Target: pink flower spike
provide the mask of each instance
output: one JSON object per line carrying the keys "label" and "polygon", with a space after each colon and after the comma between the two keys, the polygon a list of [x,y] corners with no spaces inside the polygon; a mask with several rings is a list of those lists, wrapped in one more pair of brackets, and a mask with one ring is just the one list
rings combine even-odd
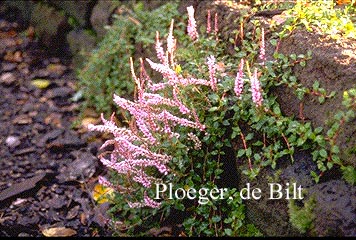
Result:
{"label": "pink flower spike", "polygon": [[155,47],[158,59],[159,59],[162,64],[166,65],[167,63],[166,57],[164,51],[163,46],[162,48],[161,43],[159,37],[159,33],[160,32],[156,31],[156,42]]}
{"label": "pink flower spike", "polygon": [[162,203],[157,202],[153,200],[149,197],[148,198],[146,191],[144,194],[144,202],[146,206],[153,208],[159,208],[161,204]]}
{"label": "pink flower spike", "polygon": [[167,50],[169,54],[173,55],[176,45],[175,47],[175,40],[173,36],[173,29],[174,23],[174,19],[172,19],[171,22],[169,33],[167,39]]}
{"label": "pink flower spike", "polygon": [[235,83],[234,90],[235,93],[238,98],[241,98],[241,96],[243,89],[243,71],[244,63],[244,59],[241,59],[239,66],[239,70],[235,79]]}
{"label": "pink flower spike", "polygon": [[211,31],[211,13],[209,8],[207,15],[207,33],[208,35]]}
{"label": "pink flower spike", "polygon": [[252,100],[255,104],[257,108],[258,107],[262,106],[263,99],[262,96],[262,91],[260,85],[260,83],[257,76],[257,69],[255,69],[252,78],[250,79],[251,83]]}
{"label": "pink flower spike", "polygon": [[188,23],[187,30],[188,34],[191,38],[194,41],[198,39],[199,37],[199,35],[196,28],[196,21],[194,17],[194,10],[193,6],[189,6],[188,8],[187,6],[188,16]]}
{"label": "pink flower spike", "polygon": [[260,64],[264,65],[266,60],[265,53],[265,39],[264,28],[262,28],[261,33],[261,39],[260,50],[259,59],[262,60],[262,63]]}
{"label": "pink flower spike", "polygon": [[214,56],[212,55],[207,58],[207,65],[208,65],[210,81],[212,90],[215,91],[217,90],[217,80],[215,76],[216,68],[216,63],[215,65],[216,60]]}

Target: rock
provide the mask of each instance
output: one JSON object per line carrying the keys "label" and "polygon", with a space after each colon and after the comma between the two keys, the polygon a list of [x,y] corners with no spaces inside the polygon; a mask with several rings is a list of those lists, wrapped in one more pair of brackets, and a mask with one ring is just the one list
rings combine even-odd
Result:
{"label": "rock", "polygon": [[78,205],[74,207],[69,210],[66,216],[67,221],[68,220],[72,220],[73,219],[78,215],[80,207],[79,205]]}
{"label": "rock", "polygon": [[16,136],[9,136],[5,139],[7,140],[5,141],[7,146],[11,148],[14,148],[20,145],[21,143],[20,138]]}
{"label": "rock", "polygon": [[278,183],[283,185],[295,182],[299,185],[301,185],[304,190],[315,184],[310,175],[310,171],[315,170],[316,166],[312,159],[312,157],[305,152],[297,152],[293,155],[295,163],[291,164],[290,156],[279,160],[282,164],[277,168],[281,170],[279,175],[276,174],[276,170],[269,168],[262,169],[257,178],[253,180],[248,179],[245,175],[241,174],[239,184],[239,189],[246,187],[246,183],[251,183],[251,188],[260,188],[263,194],[262,198],[258,200],[251,199],[244,202],[246,206],[246,218],[266,235],[269,236],[300,236],[301,234],[289,221],[288,202],[285,198],[274,200],[269,199],[269,183]]}
{"label": "rock", "polygon": [[[308,61],[305,67],[302,67],[298,64],[292,69],[299,82],[304,86],[310,88],[316,80],[320,82],[320,87],[324,88],[329,95],[334,90],[336,93],[335,97],[326,99],[324,104],[318,103],[318,97],[308,93],[301,102],[289,88],[283,87],[278,87],[274,93],[277,97],[277,101],[280,103],[282,112],[288,116],[299,116],[300,104],[303,103],[303,115],[309,119],[315,128],[321,126],[326,133],[334,121],[333,118],[339,110],[345,110],[342,104],[343,92],[355,87],[356,65],[356,54],[354,53],[356,46],[355,40],[349,39],[345,39],[342,41],[337,41],[318,34],[309,32],[305,30],[297,30],[281,42],[279,52],[287,56],[293,53],[297,55],[302,54],[306,56],[308,50],[312,51],[312,59]],[[341,126],[336,142],[340,149],[340,157],[344,164],[356,167],[356,154],[354,150],[356,143],[356,120],[355,118]]]}
{"label": "rock", "polygon": [[25,114],[21,114],[23,115],[19,115],[12,120],[13,124],[24,125],[31,124],[33,120],[32,119],[32,118]]}
{"label": "rock", "polygon": [[47,92],[46,97],[51,98],[49,99],[58,98],[66,98],[74,92],[72,88],[66,87],[56,87],[58,88],[54,88],[48,91]]}
{"label": "rock", "polygon": [[18,219],[18,224],[24,226],[34,225],[38,223],[39,221],[39,216],[35,215],[33,216],[23,216]]}
{"label": "rock", "polygon": [[64,48],[65,40],[65,34],[69,31],[70,27],[67,21],[67,17],[46,4],[41,2],[36,4],[34,8],[32,13],[30,22],[34,27],[36,33],[39,37],[40,42],[50,50],[53,52],[60,51]]}
{"label": "rock", "polygon": [[3,73],[0,78],[0,83],[4,84],[4,85],[8,86],[12,84],[16,81],[16,77],[13,73],[9,72],[5,73]]}
{"label": "rock", "polygon": [[50,208],[59,209],[60,209],[66,205],[67,204],[67,200],[65,195],[55,195],[54,197],[49,200],[48,199],[48,204]]}
{"label": "rock", "polygon": [[308,197],[314,197],[317,203],[313,211],[315,218],[313,222],[314,228],[310,231],[317,236],[331,236],[356,237],[356,186],[351,186],[340,180],[333,180],[331,181],[319,184],[312,187],[308,190]]}
{"label": "rock", "polygon": [[84,146],[85,144],[85,142],[80,139],[75,135],[66,133],[64,137],[56,139],[56,140],[51,143],[47,144],[47,148],[48,148],[53,151],[63,151],[63,149],[79,149],[79,148]]}
{"label": "rock", "polygon": [[61,9],[68,15],[75,18],[76,24],[80,25],[76,27],[87,27],[89,24],[89,18],[91,10],[96,1],[90,0],[78,0],[76,1],[51,1],[50,3],[56,7]]}
{"label": "rock", "polygon": [[71,181],[76,180],[82,182],[86,181],[88,179],[93,176],[96,171],[97,165],[98,167],[98,159],[89,152],[77,151],[71,153],[76,157],[76,160],[69,164],[67,169],[65,170],[59,175],[56,177],[62,182],[67,181]]}
{"label": "rock", "polygon": [[36,151],[37,150],[33,147],[27,147],[29,148],[20,149],[22,150],[18,150],[13,154],[16,156],[18,156],[31,153]]}
{"label": "rock", "polygon": [[16,69],[17,65],[18,64],[12,63],[2,63],[1,71],[2,70],[4,72],[9,72],[15,69]]}
{"label": "rock", "polygon": [[99,39],[102,39],[105,34],[107,30],[104,27],[109,24],[111,15],[112,15],[114,11],[120,4],[120,2],[109,1],[103,0],[99,0],[92,10],[92,13],[90,19],[91,24],[93,28],[96,32]]}
{"label": "rock", "polygon": [[5,0],[7,1],[2,1],[0,5],[2,4],[4,8],[0,8],[0,15],[6,13],[7,17],[10,21],[15,21],[20,24],[23,25],[29,24],[28,23],[30,19],[34,4],[33,1],[21,0],[15,1],[9,0]]}
{"label": "rock", "polygon": [[20,51],[16,51],[14,52],[8,51],[4,57],[4,60],[11,62],[14,62],[19,63],[23,61],[22,52]]}
{"label": "rock", "polygon": [[49,76],[49,72],[45,69],[41,69],[34,71],[30,76],[30,78],[34,79],[35,78],[45,78]]}
{"label": "rock", "polygon": [[44,147],[47,142],[55,139],[61,135],[64,131],[63,129],[57,129],[53,130],[49,132],[44,135],[37,141],[36,140],[36,145],[40,147]]}
{"label": "rock", "polygon": [[67,39],[71,52],[74,56],[73,60],[72,60],[74,67],[78,67],[79,68],[82,66],[83,62],[87,60],[87,54],[89,54],[91,50],[95,49],[96,43],[96,37],[88,31],[84,30],[73,30],[67,34]]}
{"label": "rock", "polygon": [[35,176],[31,178],[25,180],[19,183],[17,183],[6,189],[1,192],[0,193],[0,201],[2,201],[15,196],[26,191],[34,188],[38,182],[39,182],[44,178],[46,174],[44,173],[40,173]]}
{"label": "rock", "polygon": [[55,78],[59,78],[66,72],[67,68],[67,67],[61,64],[57,63],[49,63],[51,64],[47,65],[46,69],[48,72],[50,77]]}

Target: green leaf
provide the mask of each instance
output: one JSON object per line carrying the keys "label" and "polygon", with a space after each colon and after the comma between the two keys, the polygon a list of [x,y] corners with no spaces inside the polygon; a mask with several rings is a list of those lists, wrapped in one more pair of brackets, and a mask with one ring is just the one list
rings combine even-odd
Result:
{"label": "green leaf", "polygon": [[220,108],[218,107],[214,106],[216,107],[212,107],[207,111],[212,112],[216,111]]}
{"label": "green leaf", "polygon": [[325,97],[323,96],[319,96],[318,99],[319,103],[321,104],[325,102]]}
{"label": "green leaf", "polygon": [[253,139],[254,135],[253,133],[248,133],[246,137],[245,138],[246,141],[248,141],[252,139]]}
{"label": "green leaf", "polygon": [[320,85],[318,81],[316,81],[314,82],[312,88],[313,86],[313,90],[318,90]]}
{"label": "green leaf", "polygon": [[312,171],[311,171],[310,175],[314,178],[315,182],[318,183],[320,178],[320,177],[316,172]]}
{"label": "green leaf", "polygon": [[230,228],[226,228],[225,227],[224,232],[227,236],[232,236],[233,233],[231,229]]}
{"label": "green leaf", "polygon": [[212,217],[212,222],[215,223],[216,223],[221,221],[221,217],[220,216],[216,216],[216,215]]}
{"label": "green leaf", "polygon": [[322,132],[323,128],[322,127],[318,127],[314,129],[315,134],[318,134]]}
{"label": "green leaf", "polygon": [[330,169],[333,167],[333,162],[327,162],[327,166],[329,170]]}
{"label": "green leaf", "polygon": [[331,148],[331,152],[337,154],[340,152],[339,147],[337,145],[333,145]]}
{"label": "green leaf", "polygon": [[341,167],[342,172],[343,176],[343,179],[347,182],[352,185],[355,185],[356,183],[356,172],[355,168],[351,166],[346,166],[348,167]]}
{"label": "green leaf", "polygon": [[326,150],[325,149],[321,149],[319,152],[319,155],[323,158],[327,158],[328,155]]}
{"label": "green leaf", "polygon": [[250,157],[252,155],[252,151],[251,148],[247,148],[246,152],[246,156]]}
{"label": "green leaf", "polygon": [[240,157],[244,155],[245,154],[245,150],[243,149],[239,149],[238,152],[237,157]]}
{"label": "green leaf", "polygon": [[273,108],[273,112],[278,115],[282,114],[281,113],[281,111],[279,107],[279,106],[274,106]]}

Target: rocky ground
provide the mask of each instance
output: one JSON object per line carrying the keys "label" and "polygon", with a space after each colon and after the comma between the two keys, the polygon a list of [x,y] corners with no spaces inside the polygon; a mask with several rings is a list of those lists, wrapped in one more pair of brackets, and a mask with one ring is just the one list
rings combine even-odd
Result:
{"label": "rocky ground", "polygon": [[[78,112],[79,103],[72,101],[72,97],[76,94],[75,85],[76,79],[70,64],[70,59],[62,56],[57,57],[48,55],[46,51],[42,50],[34,39],[31,28],[23,30],[18,24],[0,20],[0,129],[0,235],[12,237],[17,236],[41,236],[45,235],[66,236],[110,236],[105,215],[106,205],[98,206],[92,198],[93,186],[97,181],[97,175],[104,173],[98,162],[96,156],[100,141],[89,143],[88,139],[94,134],[88,133],[82,128],[73,128]],[[36,79],[41,79],[38,83],[34,84]]]}

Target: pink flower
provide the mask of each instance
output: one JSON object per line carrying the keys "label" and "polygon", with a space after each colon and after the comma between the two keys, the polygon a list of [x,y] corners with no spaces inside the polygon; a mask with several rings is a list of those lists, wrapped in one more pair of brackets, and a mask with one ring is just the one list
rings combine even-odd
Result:
{"label": "pink flower", "polygon": [[235,81],[234,91],[237,97],[240,98],[243,90],[243,73],[244,61],[242,58],[239,65],[239,70],[236,76]]}
{"label": "pink flower", "polygon": [[155,63],[149,59],[147,58],[146,57],[146,61],[150,64],[151,68],[159,72],[165,77],[176,78],[176,72],[169,67],[169,66],[161,64]]}
{"label": "pink flower", "polygon": [[211,31],[211,15],[210,10],[208,10],[207,17],[207,33],[208,35]]}
{"label": "pink flower", "polygon": [[144,101],[145,104],[152,105],[164,105],[171,106],[173,107],[178,105],[177,102],[172,100],[168,98],[165,98],[158,94],[149,93],[145,92],[143,95]]}
{"label": "pink flower", "polygon": [[199,35],[196,28],[196,22],[194,16],[194,10],[193,6],[189,6],[188,8],[187,6],[188,16],[188,23],[187,30],[188,34],[191,38],[194,41],[198,39],[199,37]]}
{"label": "pink flower", "polygon": [[263,100],[262,95],[262,91],[260,85],[260,83],[257,76],[257,69],[255,69],[252,78],[250,79],[251,85],[252,99],[256,106],[257,107],[263,106],[262,105]]}
{"label": "pink flower", "polygon": [[212,90],[215,91],[217,90],[217,78],[215,77],[216,67],[215,61],[216,61],[214,56],[212,55],[207,58],[207,65],[208,65],[210,81]]}
{"label": "pink flower", "polygon": [[160,207],[161,203],[155,201],[148,197],[146,191],[144,194],[144,202],[146,206],[153,208],[158,208]]}

